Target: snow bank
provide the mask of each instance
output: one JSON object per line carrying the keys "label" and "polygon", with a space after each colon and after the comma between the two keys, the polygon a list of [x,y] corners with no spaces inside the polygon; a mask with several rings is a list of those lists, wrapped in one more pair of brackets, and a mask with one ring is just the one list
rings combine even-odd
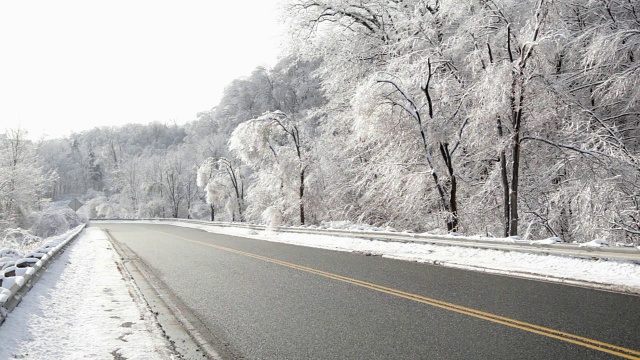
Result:
{"label": "snow bank", "polygon": [[[210,232],[241,236],[256,239],[334,250],[362,253],[409,261],[413,261],[486,272],[515,275],[558,282],[578,284],[636,293],[640,293],[640,265],[631,262],[587,259],[583,258],[517,252],[454,246],[372,240],[336,236],[292,233],[279,233],[271,231],[261,231],[242,228],[221,227],[174,221],[164,223],[179,226],[203,229]],[[557,239],[552,238],[543,240],[547,242],[557,241]]]}
{"label": "snow bank", "polygon": [[[391,227],[377,227],[365,224],[356,224],[352,222],[348,221],[323,221],[317,228],[324,229],[350,230],[359,231],[382,231],[397,232],[397,230]],[[315,226],[306,226],[312,228],[316,228]],[[303,225],[299,227],[304,227]]]}
{"label": "snow bank", "polygon": [[563,241],[561,238],[557,237],[550,237],[550,238],[539,240],[530,241],[530,244],[551,245],[549,244],[563,243]]}
{"label": "snow bank", "polygon": [[104,233],[97,228],[87,228],[81,237],[70,246],[61,257],[52,263],[37,284],[7,318],[0,328],[0,359],[168,359],[173,358],[168,346],[155,322],[153,315],[137,295],[137,289],[126,276],[119,271],[120,261]]}
{"label": "snow bank", "polygon": [[583,243],[580,244],[579,247],[600,247],[609,246],[609,242],[603,239],[596,239],[589,242]]}

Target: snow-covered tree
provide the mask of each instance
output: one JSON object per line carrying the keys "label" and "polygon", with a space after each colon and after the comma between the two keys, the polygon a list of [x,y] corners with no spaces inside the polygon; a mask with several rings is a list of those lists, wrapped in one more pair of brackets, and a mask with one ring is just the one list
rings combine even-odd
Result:
{"label": "snow-covered tree", "polygon": [[40,210],[40,204],[44,199],[44,195],[56,176],[55,172],[45,173],[37,157],[35,144],[26,139],[27,132],[19,128],[7,130],[6,134],[0,135],[0,227],[17,226],[28,227],[28,221],[33,210]]}
{"label": "snow-covered tree", "polygon": [[230,219],[234,221],[237,220],[243,221],[244,201],[244,177],[240,164],[226,158],[207,158],[197,171],[197,185],[205,190],[205,199],[210,208],[210,220],[213,221],[215,216],[215,205],[219,206],[224,205],[224,208],[230,211]]}
{"label": "snow-covered tree", "polygon": [[[269,184],[268,188],[277,192],[267,191],[270,195],[269,200],[275,195],[281,198],[284,213],[290,214],[292,208],[298,208],[299,222],[305,225],[305,178],[309,165],[307,157],[308,146],[305,142],[304,128],[290,116],[281,111],[267,112],[263,115],[240,124],[232,134],[229,143],[230,149],[239,156],[242,161],[256,169],[256,181],[248,191],[253,200],[252,205],[260,214],[271,204],[258,202],[259,186],[268,184],[277,177],[280,189],[272,189],[273,185]],[[297,207],[291,203],[290,198],[296,198]],[[267,176],[270,181],[264,181]],[[291,196],[292,192],[298,196]]]}
{"label": "snow-covered tree", "polygon": [[[363,218],[383,224],[402,218],[408,221],[407,214],[441,213],[449,231],[456,231],[458,227],[457,175],[454,155],[467,120],[464,112],[465,74],[457,67],[458,55],[450,49],[455,45],[451,40],[455,27],[470,10],[454,2],[439,2],[411,1],[407,2],[377,1],[365,3],[354,1],[301,1],[291,1],[290,10],[295,35],[305,34],[298,45],[305,56],[325,55],[325,60],[318,72],[322,75],[323,87],[331,100],[325,108],[324,139],[331,142],[340,141],[346,146],[337,147],[344,153],[333,156],[346,158],[341,162],[357,168],[356,175],[340,179],[342,184],[328,185],[335,189],[352,189],[351,194],[343,194],[342,198],[351,200],[342,207],[370,213]],[[327,149],[336,146],[330,143],[322,146]],[[352,162],[354,156],[361,161]],[[389,203],[398,206],[390,209]],[[429,222],[424,217],[419,222]],[[356,208],[352,202],[360,203]],[[353,124],[351,128],[343,124]]]}

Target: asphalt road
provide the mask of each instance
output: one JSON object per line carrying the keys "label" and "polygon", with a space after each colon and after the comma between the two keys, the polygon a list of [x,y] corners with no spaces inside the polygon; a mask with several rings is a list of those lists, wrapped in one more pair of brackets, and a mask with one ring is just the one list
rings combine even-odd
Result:
{"label": "asphalt road", "polygon": [[101,222],[94,225],[108,230],[113,239],[129,247],[209,330],[230,347],[233,357],[251,359],[617,359],[640,359],[640,297],[577,287],[395,260],[374,256],[316,249],[210,233],[200,230],[157,224],[125,224]]}

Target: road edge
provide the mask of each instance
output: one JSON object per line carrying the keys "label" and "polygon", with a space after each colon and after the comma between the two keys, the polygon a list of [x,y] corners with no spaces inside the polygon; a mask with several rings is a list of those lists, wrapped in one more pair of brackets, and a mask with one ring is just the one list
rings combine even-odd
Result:
{"label": "road edge", "polygon": [[154,315],[156,321],[177,354],[186,359],[198,359],[219,360],[236,359],[228,344],[215,337],[203,323],[176,297],[141,259],[130,249],[124,244],[118,241],[105,229],[101,228],[118,254],[124,271],[139,289],[142,299]]}

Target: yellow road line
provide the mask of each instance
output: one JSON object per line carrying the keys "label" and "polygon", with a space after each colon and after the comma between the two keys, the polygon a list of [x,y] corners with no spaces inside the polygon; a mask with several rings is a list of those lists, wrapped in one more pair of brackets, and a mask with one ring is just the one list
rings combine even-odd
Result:
{"label": "yellow road line", "polygon": [[565,332],[490,313],[475,309],[462,306],[383,286],[299,265],[259,255],[238,250],[191,239],[177,235],[146,228],[147,230],[178,238],[193,243],[244,256],[311,273],[336,280],[407,299],[492,322],[553,338],[600,351],[628,359],[640,359],[640,351],[626,348],[588,338]]}

